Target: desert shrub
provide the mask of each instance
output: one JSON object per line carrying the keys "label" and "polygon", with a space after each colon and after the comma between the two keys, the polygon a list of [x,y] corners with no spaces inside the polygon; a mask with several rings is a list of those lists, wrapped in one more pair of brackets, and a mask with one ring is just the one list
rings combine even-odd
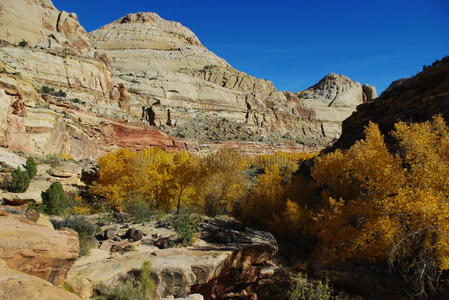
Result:
{"label": "desert shrub", "polygon": [[80,253],[80,257],[88,254],[90,249],[96,246],[96,244],[92,237],[94,234],[99,233],[101,229],[88,221],[84,216],[71,216],[61,221],[55,220],[51,220],[52,223],[55,229],[59,229],[65,227],[70,228],[74,230],[78,233],[79,239]]}
{"label": "desert shrub", "polygon": [[8,189],[10,192],[21,193],[26,191],[27,190],[30,183],[30,178],[27,170],[23,171],[18,167],[11,173],[11,179],[8,183]]}
{"label": "desert shrub", "polygon": [[1,73],[6,73],[4,74],[8,73],[5,67],[2,67],[1,71],[0,72]]}
{"label": "desert shrub", "polygon": [[195,234],[198,230],[200,219],[187,213],[181,213],[174,218],[173,222],[173,226],[178,236],[178,237],[182,239],[183,243],[188,245],[192,243]]}
{"label": "desert shrub", "polygon": [[76,103],[80,103],[81,102],[79,98],[74,98],[70,100],[72,101],[70,102]]}
{"label": "desert shrub", "polygon": [[54,224],[55,229],[59,229],[65,227],[70,228],[78,232],[79,236],[85,237],[92,236],[96,233],[97,229],[97,227],[89,222],[84,216],[72,216],[65,218],[61,221],[56,220],[52,220],[53,226]]}
{"label": "desert shrub", "polygon": [[114,214],[114,210],[110,207],[109,206],[102,203],[98,211],[99,216],[99,220],[100,222],[108,224],[114,222],[115,220]]}
{"label": "desert shrub", "polygon": [[28,46],[27,40],[26,42],[23,38],[22,41],[20,41],[18,45],[21,47],[25,47]]}
{"label": "desert shrub", "polygon": [[24,213],[21,210],[13,208],[14,207],[3,207],[2,210],[7,213],[12,214],[18,215],[22,215]]}
{"label": "desert shrub", "polygon": [[449,180],[449,130],[442,116],[437,116],[430,122],[406,124],[402,122],[395,124],[395,129],[391,134],[396,140],[397,155],[390,153],[385,144],[384,139],[377,125],[371,123],[365,129],[365,139],[357,142],[348,150],[334,152],[317,158],[312,169],[312,175],[316,182],[328,192],[327,207],[319,214],[318,235],[320,242],[315,253],[328,261],[348,261],[389,262],[391,267],[400,274],[411,294],[424,297],[436,291],[442,271],[449,269],[449,245],[447,237],[449,233]]}
{"label": "desert shrub", "polygon": [[61,97],[65,97],[67,96],[66,92],[65,92],[60,89],[60,90],[54,93],[55,96]]}
{"label": "desert shrub", "polygon": [[151,262],[146,262],[142,264],[142,269],[139,276],[135,277],[128,275],[118,281],[114,284],[106,286],[106,285],[101,286],[98,288],[98,292],[100,295],[93,298],[95,300],[147,300],[155,298],[154,293],[154,282],[151,276]]}
{"label": "desert shrub", "polygon": [[323,280],[313,280],[309,281],[303,274],[299,273],[293,284],[292,288],[288,293],[288,299],[291,300],[341,300],[349,298],[341,294],[337,294],[329,284],[329,280],[326,278]]}
{"label": "desert shrub", "polygon": [[34,178],[34,177],[37,173],[37,168],[35,160],[31,157],[28,157],[26,161],[26,165],[25,166],[30,178],[30,179]]}
{"label": "desert shrub", "polygon": [[54,88],[43,85],[40,90],[41,93],[48,94],[55,92]]}
{"label": "desert shrub", "polygon": [[131,202],[126,204],[125,207],[125,211],[132,217],[134,222],[137,223],[141,223],[149,220],[151,216],[150,206],[148,202],[142,201],[139,201],[135,202]]}
{"label": "desert shrub", "polygon": [[48,154],[45,159],[44,162],[49,164],[53,167],[55,167],[60,166],[61,162],[61,157],[55,154]]}
{"label": "desert shrub", "polygon": [[40,93],[44,94],[48,94],[59,97],[66,97],[66,92],[65,92],[60,89],[57,91],[52,87],[50,87],[43,85],[40,90]]}
{"label": "desert shrub", "polygon": [[44,209],[47,214],[55,215],[64,213],[64,212],[68,206],[67,197],[60,182],[53,182],[47,190],[41,193],[42,201],[43,206],[44,204]]}

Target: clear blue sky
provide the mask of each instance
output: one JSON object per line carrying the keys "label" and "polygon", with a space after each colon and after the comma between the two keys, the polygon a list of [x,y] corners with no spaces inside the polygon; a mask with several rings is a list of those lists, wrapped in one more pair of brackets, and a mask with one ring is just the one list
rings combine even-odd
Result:
{"label": "clear blue sky", "polygon": [[356,81],[374,84],[379,92],[385,89],[392,80],[413,75],[421,70],[422,66],[449,54],[449,0],[356,0],[352,1],[288,0],[279,1],[260,0],[256,1],[242,0],[213,1],[197,0],[89,0],[52,0],[58,9],[77,13],[81,24],[90,32],[131,12],[148,11],[156,12],[165,19],[177,21],[190,28],[207,48],[225,59],[236,68],[254,76],[271,80],[279,90],[297,91],[309,87],[328,73],[332,72],[345,75]]}

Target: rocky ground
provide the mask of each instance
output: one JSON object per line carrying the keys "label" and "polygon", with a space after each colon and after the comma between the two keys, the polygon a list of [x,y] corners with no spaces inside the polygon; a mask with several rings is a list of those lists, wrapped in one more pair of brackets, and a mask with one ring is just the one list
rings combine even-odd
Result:
{"label": "rocky ground", "polygon": [[[91,221],[102,226],[103,232],[96,236],[96,245],[88,255],[78,258],[77,233],[69,229],[54,230],[46,217],[42,215],[34,223],[29,213],[24,215],[20,209],[2,206],[0,246],[2,250],[0,257],[11,270],[0,276],[0,286],[10,289],[14,285],[8,276],[22,272],[34,276],[19,275],[30,279],[23,283],[27,290],[38,289],[43,296],[49,296],[57,292],[57,286],[61,286],[83,299],[88,299],[100,291],[102,286],[114,284],[126,276],[138,272],[144,262],[151,262],[151,276],[155,283],[156,298],[185,297],[190,294],[200,294],[206,299],[255,299],[256,295],[245,288],[273,275],[276,268],[270,261],[277,252],[277,242],[271,234],[242,228],[240,223],[228,218],[203,219],[199,226],[198,236],[190,246],[184,246],[172,227],[170,217],[154,220],[140,224],[134,224],[122,216],[120,222],[105,223],[101,217],[95,215],[88,217]],[[37,277],[49,281],[54,287],[47,282],[49,291],[42,291]],[[6,294],[4,299],[16,299],[13,294]],[[198,295],[187,299],[204,299]],[[60,294],[65,294],[61,289]]]}

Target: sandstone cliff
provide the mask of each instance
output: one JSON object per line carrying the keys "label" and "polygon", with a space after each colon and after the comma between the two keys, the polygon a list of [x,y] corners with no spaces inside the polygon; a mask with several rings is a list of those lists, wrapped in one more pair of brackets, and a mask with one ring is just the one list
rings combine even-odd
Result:
{"label": "sandstone cliff", "polygon": [[4,0],[0,5],[0,95],[2,110],[0,117],[0,146],[27,152],[43,154],[64,153],[76,158],[94,158],[117,147],[132,147],[138,149],[150,146],[197,151],[199,147],[196,143],[212,145],[203,149],[212,149],[226,141],[254,143],[246,148],[273,150],[286,148],[307,150],[321,148],[340,135],[342,121],[361,103],[374,97],[375,89],[364,87],[342,75],[329,74],[313,87],[297,93],[278,91],[270,81],[256,78],[237,70],[204,47],[194,33],[179,23],[162,19],[156,13],[142,13],[130,14],[89,34],[80,25],[75,14],[57,10],[49,0]]}
{"label": "sandstone cliff", "polygon": [[[140,115],[142,106],[152,106],[156,113],[156,124],[161,125],[167,132],[196,139],[202,142],[225,140],[248,140],[289,141],[294,143],[323,144],[340,135],[340,124],[365,98],[360,84],[340,75],[330,74],[310,89],[297,93],[282,92],[277,90],[270,81],[256,78],[232,68],[226,61],[207,50],[190,30],[179,23],[165,20],[154,13],[137,13],[128,15],[89,34],[95,47],[105,51],[110,59],[113,74],[116,81],[127,86],[131,96],[131,114]],[[213,125],[224,129],[209,134]],[[177,127],[165,126],[169,121]]]}
{"label": "sandstone cliff", "polygon": [[[382,133],[386,134],[394,129],[394,124],[399,121],[422,122],[430,119],[437,114],[442,114],[445,120],[449,120],[449,55],[444,58],[437,61],[412,78],[394,81],[389,88],[385,91],[375,100],[357,106],[357,111],[343,122],[343,131],[341,136],[338,140],[328,151],[338,148],[346,149],[353,145],[355,141],[364,138],[363,128],[371,121],[378,124]],[[387,134],[386,139],[388,143],[392,140]]]}

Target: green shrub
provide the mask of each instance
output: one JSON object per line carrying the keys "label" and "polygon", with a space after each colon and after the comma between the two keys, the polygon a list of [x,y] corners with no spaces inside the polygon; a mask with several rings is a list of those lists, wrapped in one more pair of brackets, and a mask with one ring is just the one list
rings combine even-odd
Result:
{"label": "green shrub", "polygon": [[0,72],[1,73],[8,73],[5,67],[2,67],[1,71]]}
{"label": "green shrub", "polygon": [[97,231],[97,226],[96,226],[88,221],[84,216],[71,216],[61,221],[56,220],[52,220],[53,225],[55,229],[59,229],[65,227],[70,228],[78,232],[79,236],[86,237],[93,236]]}
{"label": "green shrub", "polygon": [[10,192],[21,193],[26,191],[30,183],[30,178],[27,170],[23,171],[18,167],[13,172],[12,170],[11,176],[12,178],[10,182],[8,182],[8,189]]}
{"label": "green shrub", "polygon": [[127,203],[125,207],[125,211],[132,217],[135,223],[141,223],[149,220],[151,216],[150,207],[150,206],[147,202],[143,201],[139,201],[135,202]]}
{"label": "green shrub", "polygon": [[299,273],[298,276],[294,282],[293,286],[289,292],[287,292],[289,300],[341,300],[349,298],[341,294],[337,294],[329,284],[329,280],[327,278],[323,280],[317,280],[309,281],[303,274]]}
{"label": "green shrub", "polygon": [[114,222],[115,220],[114,212],[109,206],[102,204],[98,212],[99,216],[99,221],[106,224]]}
{"label": "green shrub", "polygon": [[50,87],[43,85],[40,90],[40,92],[44,94],[48,94],[59,97],[65,97],[67,96],[66,92],[62,91],[61,89],[57,91],[52,87]]}
{"label": "green shrub", "polygon": [[24,47],[28,46],[27,40],[26,42],[23,38],[21,42],[20,41],[18,45],[21,47]]}
{"label": "green shrub", "polygon": [[72,101],[71,102],[75,103],[79,103],[82,101],[78,98],[74,98],[70,100]]}
{"label": "green shrub", "polygon": [[151,277],[151,262],[145,262],[142,266],[139,278],[136,278],[130,275],[128,275],[120,280],[116,283],[112,285],[103,285],[98,288],[98,292],[100,295],[91,299],[98,300],[143,300],[154,299],[154,282]]}
{"label": "green shrub", "polygon": [[46,94],[50,94],[54,92],[55,92],[54,88],[45,86],[46,85],[43,85],[40,90],[40,92]]}
{"label": "green shrub", "polygon": [[193,238],[195,234],[198,230],[199,222],[200,221],[198,217],[193,217],[187,213],[182,213],[178,215],[177,215],[174,220],[173,222],[173,226],[178,235],[178,237],[182,239],[184,244],[190,244],[193,240]]}
{"label": "green shrub", "polygon": [[78,233],[79,239],[80,253],[80,257],[88,254],[90,249],[96,247],[96,243],[92,239],[93,235],[101,232],[101,228],[100,228],[95,225],[91,223],[83,216],[71,216],[61,221],[55,220],[51,220],[52,223],[55,229],[60,229],[64,227],[70,228],[74,230]]}
{"label": "green shrub", "polygon": [[59,166],[61,164],[61,160],[60,156],[59,156],[55,154],[50,154],[48,155],[47,155],[44,161],[44,163],[46,163],[50,164],[53,168]]}
{"label": "green shrub", "polygon": [[37,168],[35,160],[31,157],[28,157],[26,163],[25,167],[29,175],[30,179],[34,178],[34,177],[37,173]]}
{"label": "green shrub", "polygon": [[151,263],[152,262],[148,261],[143,263],[140,276],[140,285],[143,290],[144,294],[146,295],[148,299],[152,296],[153,296],[154,286],[154,282],[152,278],[151,277]]}
{"label": "green shrub", "polygon": [[67,197],[60,182],[53,182],[50,186],[46,191],[41,193],[42,200],[43,206],[44,204],[44,209],[47,214],[62,214],[66,209],[68,205],[67,201]]}
{"label": "green shrub", "polygon": [[55,96],[61,97],[65,97],[67,96],[66,92],[65,92],[60,89],[60,90],[54,93]]}

